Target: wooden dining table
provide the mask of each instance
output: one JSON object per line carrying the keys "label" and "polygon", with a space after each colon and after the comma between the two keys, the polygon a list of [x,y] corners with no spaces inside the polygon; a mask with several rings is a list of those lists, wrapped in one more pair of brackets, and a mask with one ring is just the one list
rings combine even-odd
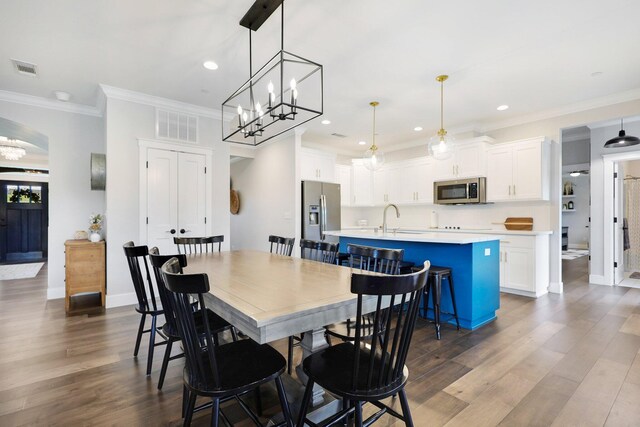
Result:
{"label": "wooden dining table", "polygon": [[[327,346],[323,326],[356,317],[357,296],[349,291],[352,268],[252,250],[235,251],[188,255],[185,273],[207,273],[211,291],[204,297],[207,306],[258,343],[267,343],[305,332],[301,344],[304,357]],[[363,313],[375,311],[375,297],[363,298]],[[313,397],[313,406],[320,405],[325,398],[323,389],[316,386]],[[295,370],[302,381],[307,381],[299,365]]]}

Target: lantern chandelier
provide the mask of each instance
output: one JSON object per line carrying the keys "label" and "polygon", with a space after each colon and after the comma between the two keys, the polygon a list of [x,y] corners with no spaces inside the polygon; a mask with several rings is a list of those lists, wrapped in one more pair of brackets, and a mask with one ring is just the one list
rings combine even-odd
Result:
{"label": "lantern chandelier", "polygon": [[443,89],[444,81],[448,80],[448,75],[440,75],[435,78],[441,84],[440,93],[441,91],[440,103],[441,115],[440,128],[436,135],[430,138],[428,145],[428,151],[429,155],[437,159],[446,159],[452,156],[454,140],[447,132],[444,128],[443,115]]}
{"label": "lantern chandelier", "polygon": [[[249,79],[222,104],[222,136],[224,141],[256,146],[289,130],[313,119],[323,114],[323,69],[321,65],[284,50],[284,0],[257,0],[240,21],[240,25],[249,30]],[[252,31],[257,31],[260,27],[279,6],[281,10],[281,26],[280,49],[273,57],[254,74],[252,60]]]}
{"label": "lantern chandelier", "polygon": [[13,139],[7,138],[5,143],[4,141],[0,143],[0,154],[7,160],[17,161],[25,155],[26,155],[26,150],[17,144],[17,140]]}

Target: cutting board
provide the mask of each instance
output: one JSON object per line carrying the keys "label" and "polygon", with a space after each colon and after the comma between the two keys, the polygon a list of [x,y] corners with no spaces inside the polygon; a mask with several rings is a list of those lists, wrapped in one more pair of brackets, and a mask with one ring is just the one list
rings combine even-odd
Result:
{"label": "cutting board", "polygon": [[533,229],[533,218],[529,217],[509,217],[502,223],[494,223],[497,224],[503,224],[507,230],[529,230],[529,231]]}

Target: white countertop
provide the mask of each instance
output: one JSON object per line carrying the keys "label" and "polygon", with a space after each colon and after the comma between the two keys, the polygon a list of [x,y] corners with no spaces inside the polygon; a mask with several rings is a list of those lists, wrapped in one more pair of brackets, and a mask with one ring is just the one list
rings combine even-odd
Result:
{"label": "white countertop", "polygon": [[[514,235],[532,236],[539,235],[549,235],[553,233],[551,230],[530,230],[532,231],[523,230],[489,229],[489,228],[484,229],[480,228],[466,229],[451,229],[437,228],[438,229],[425,228],[401,227],[397,229],[403,233],[413,232],[418,234],[431,233],[451,233],[474,234],[484,234],[501,235],[505,236]],[[353,226],[355,227],[346,227],[341,230],[343,231],[366,230],[372,231],[375,228],[371,226],[361,227]],[[390,229],[390,233],[394,229]]]}
{"label": "white countertop", "polygon": [[325,234],[338,237],[344,237],[368,239],[417,242],[432,243],[459,244],[467,244],[498,240],[503,236],[496,235],[469,233],[461,233],[458,229],[456,233],[449,233],[432,231],[428,232],[414,232],[402,230],[397,232],[390,231],[386,233],[382,233],[382,231],[375,231],[370,228],[368,229],[358,229],[334,231],[327,231]]}

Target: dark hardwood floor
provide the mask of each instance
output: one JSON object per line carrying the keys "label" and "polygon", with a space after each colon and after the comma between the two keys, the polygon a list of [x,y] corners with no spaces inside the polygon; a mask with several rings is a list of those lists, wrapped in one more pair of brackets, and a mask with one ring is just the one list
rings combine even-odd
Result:
{"label": "dark hardwood floor", "polygon": [[[474,332],[456,332],[454,327],[444,326],[442,341],[435,340],[432,325],[419,319],[408,362],[410,377],[407,390],[416,426],[548,426],[599,426],[640,425],[640,290],[587,285],[586,257],[575,260],[564,262],[565,293],[533,299],[503,294],[498,320]],[[65,317],[63,300],[46,301],[46,265],[36,278],[0,282],[0,313],[2,348],[0,355],[0,426],[40,425],[112,425],[125,426],[148,425],[180,425],[182,361],[171,362],[162,392],[156,389],[163,351],[157,351],[151,377],[145,377],[146,342],[136,360],[132,355],[139,316],[129,307],[110,309],[103,313]],[[252,425],[236,405],[226,405],[225,412],[238,426]],[[262,393],[266,417],[278,409],[276,394],[266,388]],[[209,411],[197,414],[192,425],[209,425]],[[376,425],[401,425],[386,414]],[[286,353],[286,341],[273,344],[280,352]]]}

